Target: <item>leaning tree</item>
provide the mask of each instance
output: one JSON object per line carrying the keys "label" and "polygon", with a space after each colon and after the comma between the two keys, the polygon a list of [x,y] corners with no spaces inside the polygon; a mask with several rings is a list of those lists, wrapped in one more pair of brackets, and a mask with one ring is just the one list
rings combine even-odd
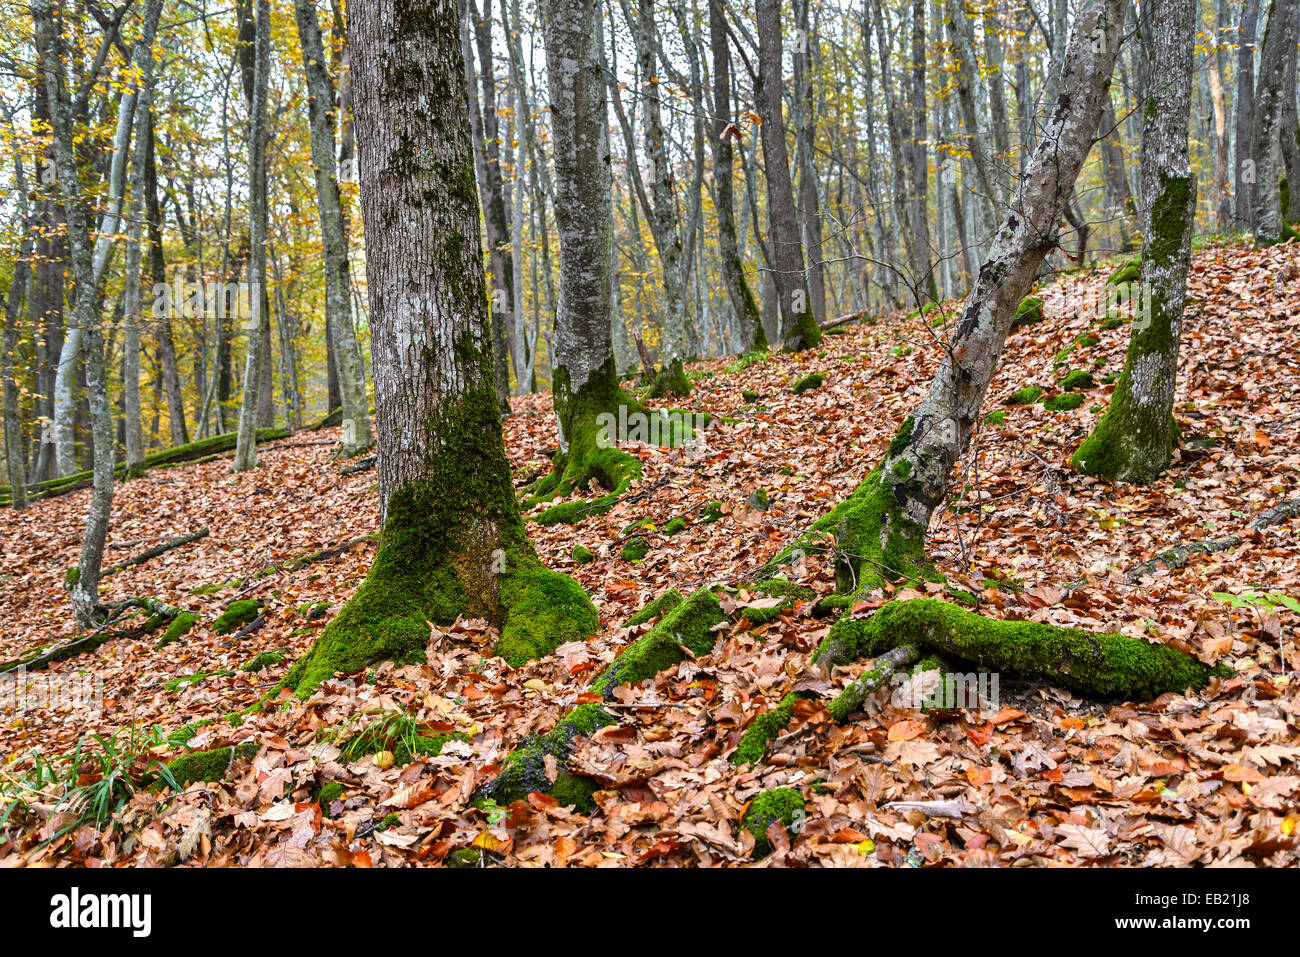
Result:
{"label": "leaning tree", "polygon": [[376,402],[382,527],[378,551],[365,581],[284,682],[302,695],[337,672],[352,673],[374,660],[422,661],[431,622],[448,624],[459,615],[487,619],[502,627],[496,649],[512,666],[592,633],[598,624],[594,606],[574,580],[543,567],[529,542],[514,495],[503,439],[494,379],[492,337],[483,271],[475,167],[455,0],[376,0],[351,8],[348,22],[361,205],[365,238]]}
{"label": "leaning tree", "polygon": [[1154,24],[1153,76],[1156,82],[1146,110],[1141,159],[1143,189],[1141,282],[1125,363],[1106,412],[1071,458],[1078,471],[1138,483],[1151,483],[1171,462],[1175,427],[1172,414],[1197,188],[1189,163],[1188,138],[1191,81],[1197,10],[1193,4],[1171,3]]}
{"label": "leaning tree", "polygon": [[855,618],[850,610],[889,581],[938,578],[924,548],[931,517],[947,495],[954,466],[966,450],[1020,302],[1029,291],[1043,259],[1058,243],[1058,229],[1077,177],[1094,140],[1120,44],[1125,0],[1087,0],[1077,13],[1061,68],[1056,98],[1012,204],[945,345],[945,356],[924,400],[902,424],[880,463],[851,495],[814,524],[812,532],[773,561],[776,568],[801,551],[833,543],[839,594],[822,604],[849,610],[834,626],[815,658],[824,665],[906,646],[913,657],[926,648],[1011,672],[1029,672],[1059,679],[1077,690],[1135,698],[1205,683],[1210,670],[1174,649],[1131,639],[1033,623],[990,621],[933,598],[891,602],[869,618]]}

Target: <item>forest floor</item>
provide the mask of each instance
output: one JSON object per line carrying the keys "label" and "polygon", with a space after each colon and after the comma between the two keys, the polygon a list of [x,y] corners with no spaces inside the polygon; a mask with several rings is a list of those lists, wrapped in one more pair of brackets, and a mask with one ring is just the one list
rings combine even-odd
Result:
{"label": "forest floor", "polygon": [[[1151,487],[1122,486],[1074,474],[1068,457],[1105,405],[1129,335],[1069,306],[1071,294],[1098,295],[1108,272],[1074,272],[1046,291],[1046,320],[1012,334],[985,409],[1006,416],[980,428],[960,504],[937,517],[929,549],[949,581],[930,590],[975,592],[983,613],[1145,636],[1233,666],[1238,674],[1190,697],[1170,693],[1153,702],[1085,701],[1048,685],[1001,680],[999,709],[927,713],[893,705],[884,690],[845,726],[809,705],[755,768],[727,761],[746,725],[809,675],[808,655],[829,627],[806,603],[768,625],[723,629],[714,650],[620,693],[620,722],[577,746],[569,765],[601,780],[596,814],[575,814],[543,796],[486,812],[470,806],[471,793],[527,735],[547,730],[633,636],[619,625],[662,590],[743,580],[865,477],[930,381],[941,350],[921,320],[897,316],[849,327],[803,355],[774,354],[743,369],[732,359],[693,364],[694,393],[678,405],[716,415],[703,455],[643,447],[644,481],[611,511],[573,526],[529,527],[541,557],[585,586],[602,616],[598,634],[516,671],[489,655],[493,629],[476,620],[431,630],[426,666],[381,665],[278,710],[225,720],[266,694],[354,591],[374,556],[378,509],[374,470],[346,474],[308,432],[260,449],[261,469],[232,475],[227,459],[154,471],[116,490],[108,563],[207,525],[210,536],[104,580],[105,599],[150,595],[204,616],[182,640],[157,650],[157,635],[111,642],[40,674],[103,679],[103,709],[27,707],[0,699],[0,795],[20,793],[39,757],[56,762],[95,732],[130,750],[137,767],[186,752],[166,735],[204,718],[189,748],[253,741],[259,753],[234,758],[224,782],[137,792],[111,825],[83,822],[59,800],[66,783],[31,793],[0,830],[0,864],[438,865],[458,848],[480,847],[486,860],[518,865],[743,865],[754,841],[737,827],[743,808],[760,789],[792,785],[807,798],[807,820],[792,842],[780,838],[763,865],[1296,864],[1300,810],[1300,654],[1294,636],[1300,615],[1277,602],[1300,597],[1300,519],[1247,535],[1241,545],[1129,583],[1122,572],[1173,546],[1242,531],[1261,510],[1300,493],[1300,248],[1208,247],[1194,256],[1175,411],[1182,433],[1174,466]],[[89,491],[0,512],[0,662],[74,637],[63,575],[75,563]],[[367,756],[348,764],[321,729],[358,728],[404,710],[429,729],[467,736],[405,766]],[[505,437],[519,483],[546,467],[556,440],[549,394],[516,399]],[[1066,371],[1087,368],[1098,382],[1072,412],[1004,404],[1013,391],[1039,384],[1049,397]],[[265,624],[242,637],[216,634],[211,622],[235,596],[261,599]],[[646,518],[649,552],[638,562],[619,558],[626,526]],[[819,558],[809,557],[792,577],[828,593],[834,580]],[[958,809],[947,819],[890,803],[939,800]],[[820,704],[862,670],[862,662],[829,675]],[[285,661],[253,673],[240,668],[261,652],[283,650]],[[790,386],[812,371],[827,374],[823,386],[793,396]],[[292,568],[291,560],[353,541],[337,556]],[[328,781],[344,786],[323,808],[317,794]],[[722,501],[723,519],[703,522],[705,504]],[[569,559],[578,543],[596,554],[585,566]],[[1054,362],[1082,334],[1100,339]],[[769,496],[766,511],[745,504],[759,488]],[[671,537],[662,530],[677,515],[687,527]]]}

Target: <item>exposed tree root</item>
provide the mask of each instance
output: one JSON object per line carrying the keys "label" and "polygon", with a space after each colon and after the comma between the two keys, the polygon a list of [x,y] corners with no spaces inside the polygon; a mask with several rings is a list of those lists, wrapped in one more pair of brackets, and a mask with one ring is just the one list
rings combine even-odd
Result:
{"label": "exposed tree root", "polygon": [[[676,590],[668,590],[627,621],[625,628],[659,618],[657,623],[604,668],[589,687],[590,693],[612,702],[616,687],[649,679],[688,656],[709,654],[718,638],[717,626],[729,619],[718,596],[726,591],[720,587],[699,589],[684,599]],[[564,804],[572,804],[582,810],[590,810],[597,783],[564,769],[575,739],[588,736],[618,720],[607,706],[599,701],[580,704],[559,721],[551,731],[523,742],[505,761],[497,777],[480,788],[474,797],[477,803],[492,801],[502,806],[536,791],[550,794]],[[783,595],[779,608],[788,609],[797,599],[794,595]],[[557,772],[553,778],[547,771],[547,757],[553,759]],[[748,617],[752,610],[742,606],[732,616]],[[769,609],[753,609],[754,616]]]}
{"label": "exposed tree root", "polygon": [[1083,629],[1033,622],[992,620],[938,599],[924,598],[889,602],[867,619],[840,618],[814,655],[814,662],[826,668],[862,657],[876,657],[909,644],[990,670],[1044,679],[1089,696],[1143,701],[1168,693],[1202,688],[1212,676],[1229,677],[1230,669],[1209,666],[1171,647],[1112,633],[1094,633]]}
{"label": "exposed tree root", "polygon": [[[33,671],[41,669],[51,663],[62,661],[93,651],[110,640],[121,637],[137,637],[152,632],[165,623],[188,619],[191,626],[198,616],[156,599],[143,597],[113,602],[103,606],[109,616],[108,620],[93,632],[52,649],[0,664],[0,675],[20,670]],[[131,609],[139,609],[149,612],[150,617],[139,627],[125,631],[112,631],[112,627]]]}

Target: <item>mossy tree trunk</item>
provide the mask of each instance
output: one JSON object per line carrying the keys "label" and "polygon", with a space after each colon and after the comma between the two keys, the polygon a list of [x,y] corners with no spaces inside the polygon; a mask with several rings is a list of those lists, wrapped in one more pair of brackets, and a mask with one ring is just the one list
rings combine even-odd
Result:
{"label": "mossy tree trunk", "polygon": [[744,351],[766,350],[768,345],[759,308],[746,280],[738,251],[734,214],[732,133],[735,129],[729,119],[732,115],[730,70],[731,66],[724,0],[709,0],[710,39],[713,65],[714,118],[712,127],[714,199],[718,224],[720,264],[732,306],[739,320]]}
{"label": "mossy tree trunk", "polygon": [[1257,245],[1269,245],[1286,238],[1279,193],[1279,157],[1284,79],[1288,55],[1296,43],[1296,19],[1300,12],[1300,0],[1271,0],[1264,39],[1261,45],[1258,76],[1256,84],[1254,121],[1250,141],[1250,154],[1255,163],[1254,215],[1253,226]]}
{"label": "mossy tree trunk", "polygon": [[1193,6],[1174,4],[1155,23],[1153,75],[1158,79],[1147,105],[1141,159],[1144,204],[1142,222],[1141,292],[1132,325],[1126,360],[1106,412],[1071,458],[1079,472],[1148,484],[1167,468],[1172,458],[1175,426],[1172,413],[1197,191],[1189,163],[1188,138],[1193,52],[1197,22]]}
{"label": "mossy tree trunk", "polygon": [[646,411],[619,388],[612,343],[612,188],[601,9],[593,0],[547,0],[541,7],[551,96],[556,194],[555,211],[560,241],[560,288],[555,320],[555,357],[552,390],[559,431],[559,450],[552,473],[534,487],[539,499],[570,492],[594,478],[609,491],[621,491],[641,470],[637,459],[614,448],[602,448],[597,417],[604,412],[618,417],[620,405],[634,411]]}
{"label": "mossy tree trunk", "polygon": [[503,628],[496,650],[513,665],[593,632],[598,622],[594,607],[576,582],[542,567],[528,541],[515,499],[503,441],[495,386],[490,315],[485,291],[478,201],[456,0],[376,0],[351,10],[348,24],[363,218],[367,240],[367,275],[372,329],[379,447],[378,468],[383,520],[379,549],[365,582],[285,681],[302,695],[336,672],[354,672],[374,660],[422,661],[430,621],[449,624],[458,615],[486,618]]}
{"label": "mossy tree trunk", "polygon": [[1064,59],[1057,100],[1013,201],[946,347],[946,356],[922,403],[903,424],[880,465],[851,496],[815,524],[813,539],[833,534],[838,543],[840,590],[847,596],[888,579],[913,578],[928,573],[923,540],[932,515],[947,493],[953,466],[967,447],[1019,304],[1029,292],[1043,258],[1056,244],[1058,226],[1074,183],[1092,145],[1104,105],[1119,44],[1124,0],[1091,0],[1079,11]]}

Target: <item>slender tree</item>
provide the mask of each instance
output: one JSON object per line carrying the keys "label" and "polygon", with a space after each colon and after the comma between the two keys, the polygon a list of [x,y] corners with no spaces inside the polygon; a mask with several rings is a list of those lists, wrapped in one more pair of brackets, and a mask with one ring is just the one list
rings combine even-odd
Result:
{"label": "slender tree", "polygon": [[711,131],[714,166],[713,174],[714,198],[717,218],[720,266],[734,313],[739,321],[744,351],[767,349],[767,340],[760,311],[744,275],[743,264],[737,248],[733,187],[733,139],[741,139],[736,126],[732,121],[730,56],[724,0],[708,0],[713,71],[713,121]]}
{"label": "slender tree", "polygon": [[334,358],[342,413],[343,436],[338,455],[350,458],[373,445],[363,360],[354,328],[351,305],[351,276],[346,225],[341,201],[335,155],[335,88],[327,66],[321,31],[312,0],[295,0],[295,14],[307,85],[310,139],[325,268],[325,319]]}
{"label": "slender tree", "polygon": [[1087,0],[1077,13],[1062,63],[1057,95],[1016,195],[945,346],[945,356],[925,398],[901,426],[883,460],[851,496],[814,524],[814,537],[834,533],[840,560],[836,576],[849,604],[853,594],[879,586],[883,580],[929,574],[923,541],[933,513],[945,499],[953,466],[966,449],[1018,307],[1034,281],[1044,257],[1056,246],[1064,206],[1095,138],[1121,38],[1125,0]]}
{"label": "slender tree", "polygon": [[248,130],[249,156],[249,276],[251,313],[247,320],[248,342],[236,447],[233,465],[233,471],[247,471],[256,467],[256,432],[262,396],[265,390],[264,369],[269,366],[269,316],[266,282],[267,268],[267,103],[270,67],[270,0],[257,0],[254,51],[253,89],[251,94]]}
{"label": "slender tree", "polygon": [[813,312],[793,192],[782,102],[783,78],[781,16],[780,0],[756,0],[756,23],[759,48],[758,67],[755,82],[755,101],[761,121],[761,135],[767,184],[768,216],[773,256],[772,273],[779,299],[782,319],[782,336],[786,349],[803,349],[815,347],[822,339],[818,318]]}
{"label": "slender tree", "polygon": [[1151,105],[1146,109],[1141,160],[1143,190],[1141,290],[1132,325],[1126,361],[1105,414],[1073,455],[1073,465],[1081,472],[1137,483],[1151,483],[1171,462],[1175,427],[1172,413],[1197,191],[1189,160],[1188,145],[1192,68],[1197,12],[1194,4],[1166,3],[1154,24],[1153,86]]}

